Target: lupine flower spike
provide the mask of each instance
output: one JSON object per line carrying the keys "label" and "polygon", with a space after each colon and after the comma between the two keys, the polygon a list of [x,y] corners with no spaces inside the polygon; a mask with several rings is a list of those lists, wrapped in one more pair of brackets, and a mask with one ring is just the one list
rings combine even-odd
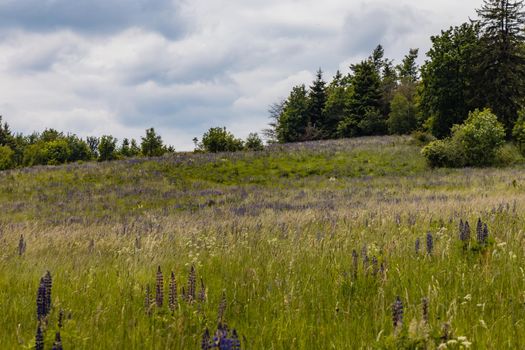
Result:
{"label": "lupine flower spike", "polygon": [[172,312],[175,310],[175,306],[177,303],[177,285],[174,272],[171,272],[171,275],[169,287],[169,307]]}
{"label": "lupine flower spike", "polygon": [[398,295],[392,307],[392,316],[394,329],[397,331],[402,325],[403,321],[403,304],[399,296]]}
{"label": "lupine flower spike", "polygon": [[156,305],[158,308],[162,308],[163,304],[164,296],[164,280],[160,265],[158,268],[156,278],[156,295],[155,302],[156,300]]}

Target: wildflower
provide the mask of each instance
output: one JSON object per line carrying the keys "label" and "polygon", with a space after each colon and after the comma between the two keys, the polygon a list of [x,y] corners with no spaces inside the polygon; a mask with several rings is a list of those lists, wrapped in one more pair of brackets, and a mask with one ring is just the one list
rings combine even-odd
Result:
{"label": "wildflower", "polygon": [[169,307],[171,311],[175,311],[175,306],[177,302],[177,285],[174,272],[172,270],[171,275],[171,277],[169,285]]}
{"label": "wildflower", "polygon": [[45,291],[45,295],[46,313],[48,314],[50,311],[51,307],[52,283],[52,279],[51,275],[49,271],[47,271],[44,277]]}
{"label": "wildflower", "polygon": [[483,239],[483,224],[480,218],[478,218],[476,229],[476,234],[477,242],[480,244],[482,244],[484,240]]}
{"label": "wildflower", "polygon": [[200,279],[201,283],[201,286],[200,291],[198,297],[198,298],[200,302],[204,302],[206,298],[206,292],[204,283],[202,278]]}
{"label": "wildflower", "polygon": [[195,267],[196,266],[192,265],[190,271],[190,272],[188,280],[188,284],[187,299],[190,303],[196,299],[196,274]]}
{"label": "wildflower", "polygon": [[163,306],[164,294],[163,296],[164,288],[164,283],[162,271],[160,266],[158,266],[158,268],[156,278],[156,299],[155,297],[156,302],[156,306],[160,308]]}
{"label": "wildflower", "polygon": [[467,243],[470,239],[470,226],[467,220],[463,225],[461,230],[460,231],[460,237],[459,237],[462,242]]}
{"label": "wildflower", "polygon": [[428,324],[429,320],[429,301],[427,297],[424,297],[422,300],[422,310],[423,318],[424,322]]}
{"label": "wildflower", "polygon": [[403,320],[403,304],[399,296],[398,297],[397,295],[396,300],[393,304],[392,309],[393,325],[395,330],[402,326]]}
{"label": "wildflower", "polygon": [[205,332],[204,332],[201,344],[201,349],[204,350],[208,350],[212,348],[212,346],[210,343],[210,334],[208,328],[206,328]]}
{"label": "wildflower", "polygon": [[420,248],[420,238],[418,237],[415,242],[415,250],[416,254],[419,254]]}
{"label": "wildflower", "polygon": [[38,325],[35,338],[35,350],[44,350],[44,337],[40,321],[38,324]]}
{"label": "wildflower", "polygon": [[59,329],[63,327],[63,324],[64,312],[61,308],[59,312],[58,323],[58,327]]}
{"label": "wildflower", "polygon": [[426,242],[427,252],[430,256],[431,255],[434,247],[434,240],[431,232],[428,232],[426,238]]}
{"label": "wildflower", "polygon": [[21,235],[19,241],[18,250],[19,256],[21,256],[25,253],[26,249],[26,243],[23,235]]}
{"label": "wildflower", "polygon": [[55,340],[53,345],[52,350],[63,350],[62,343],[61,339],[60,332],[57,332],[55,336]]}
{"label": "wildflower", "polygon": [[37,319],[40,320],[44,319],[47,315],[46,289],[44,278],[42,277],[40,281],[39,287],[38,289],[36,302],[37,306]]}

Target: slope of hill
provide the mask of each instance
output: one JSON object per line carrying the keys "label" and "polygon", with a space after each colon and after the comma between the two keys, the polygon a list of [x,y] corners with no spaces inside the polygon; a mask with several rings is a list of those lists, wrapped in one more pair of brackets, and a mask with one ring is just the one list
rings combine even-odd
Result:
{"label": "slope of hill", "polygon": [[[0,297],[2,307],[0,349],[34,347],[40,307],[47,297],[36,298],[40,279],[49,269],[52,279],[52,295],[40,322],[46,349],[51,347],[57,330],[66,349],[199,349],[207,327],[213,336],[219,320],[237,330],[243,349],[274,349],[435,348],[444,342],[451,348],[521,348],[525,344],[523,250],[525,175],[523,167],[499,169],[430,170],[409,138],[384,137],[278,146],[261,153],[216,154],[181,154],[159,159],[23,169],[0,174]],[[469,236],[462,224],[467,220],[470,224]],[[475,229],[478,217],[481,221],[481,233]]]}

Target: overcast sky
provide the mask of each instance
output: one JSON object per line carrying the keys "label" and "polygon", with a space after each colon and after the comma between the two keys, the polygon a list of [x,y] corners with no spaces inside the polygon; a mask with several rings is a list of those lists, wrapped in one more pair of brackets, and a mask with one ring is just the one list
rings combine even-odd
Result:
{"label": "overcast sky", "polygon": [[0,0],[0,112],[15,131],[28,133],[50,127],[82,136],[112,134],[120,140],[125,137],[139,138],[147,127],[155,127],[166,141],[180,150],[192,150],[192,139],[213,126],[225,126],[240,137],[265,128],[268,121],[267,106],[287,95],[292,86],[301,83],[309,84],[319,66],[325,71],[327,80],[338,69],[347,72],[349,64],[367,56],[379,42],[383,45],[387,56],[398,61],[412,48],[421,48],[423,56],[430,46],[430,36],[473,17],[482,0],[366,0],[96,0]]}

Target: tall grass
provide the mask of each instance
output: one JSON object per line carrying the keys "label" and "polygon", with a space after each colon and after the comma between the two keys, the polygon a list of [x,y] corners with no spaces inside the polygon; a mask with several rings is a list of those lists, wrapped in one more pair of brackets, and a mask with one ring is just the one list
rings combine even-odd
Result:
{"label": "tall grass", "polygon": [[[83,165],[9,172],[1,175],[0,274],[0,349],[34,348],[37,325],[35,302],[40,279],[48,270],[52,275],[52,308],[44,323],[45,349],[52,348],[58,330],[63,349],[200,349],[206,328],[212,337],[220,321],[237,330],[243,349],[279,349],[436,348],[442,343],[451,348],[523,348],[525,344],[524,199],[525,174],[522,168],[431,171],[424,166],[417,149],[405,139],[369,139],[300,145],[259,154],[209,156],[205,155],[100,165]],[[479,244],[474,228],[479,217],[487,227],[488,238]],[[468,220],[473,230],[468,242],[458,226]],[[327,170],[320,159],[340,159],[341,164]],[[286,170],[290,177],[272,171],[277,166]],[[149,303],[145,303],[147,284],[151,294]],[[252,180],[260,172],[265,180]],[[415,243],[419,238],[420,248],[416,253]],[[19,254],[22,235],[24,252]]]}

